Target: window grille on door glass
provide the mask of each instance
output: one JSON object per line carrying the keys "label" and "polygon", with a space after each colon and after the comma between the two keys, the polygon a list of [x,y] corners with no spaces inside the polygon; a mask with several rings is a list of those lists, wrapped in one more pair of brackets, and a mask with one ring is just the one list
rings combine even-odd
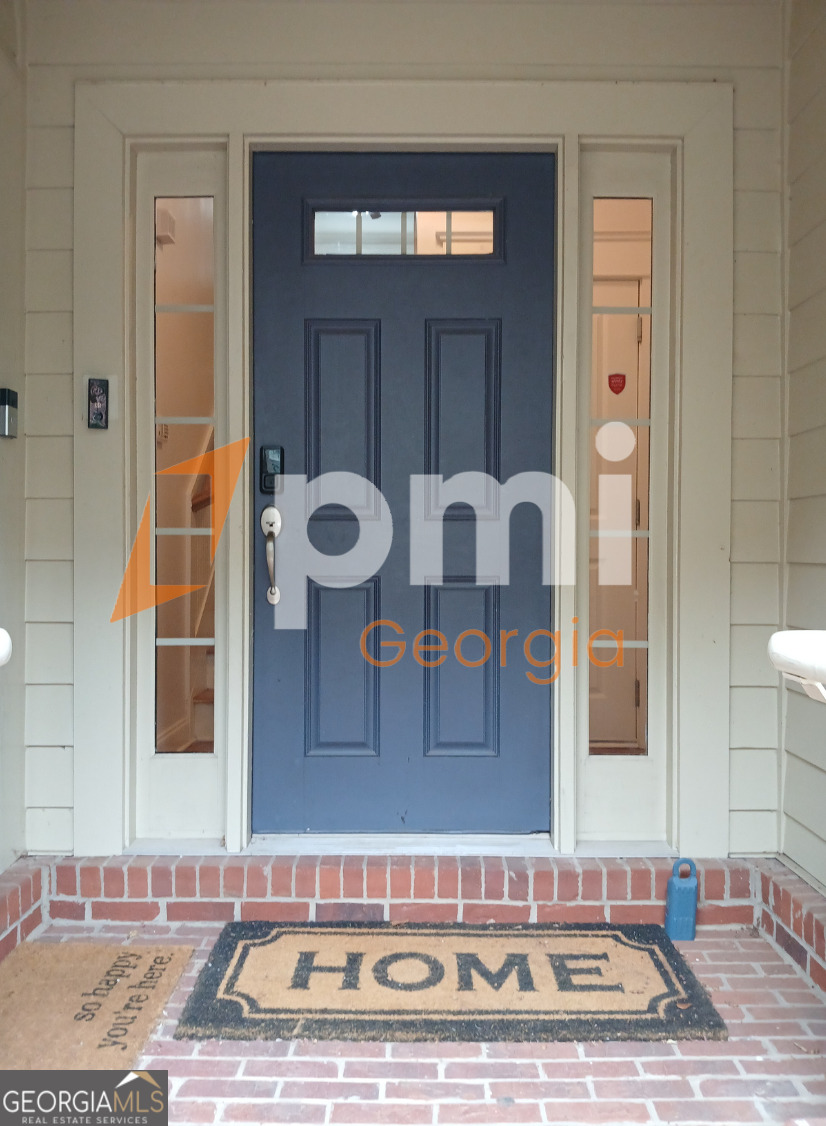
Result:
{"label": "window grille on door glass", "polygon": [[155,585],[181,585],[187,592],[160,604],[156,611],[155,648],[155,743],[158,753],[214,751],[215,573],[211,539],[212,501],[210,477],[185,466],[180,473],[162,473],[197,458],[214,449],[215,419],[213,199],[209,197],[176,197],[155,199],[154,384],[155,449],[154,454],[154,543]]}
{"label": "window grille on door glass", "polygon": [[592,363],[590,405],[590,448],[589,735],[591,755],[647,755],[649,608],[649,518],[651,425],[652,203],[651,199],[594,199],[593,236]]}

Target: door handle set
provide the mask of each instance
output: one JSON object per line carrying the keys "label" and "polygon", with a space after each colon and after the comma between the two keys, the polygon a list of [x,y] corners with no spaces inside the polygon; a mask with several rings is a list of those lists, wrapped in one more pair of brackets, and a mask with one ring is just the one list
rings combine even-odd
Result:
{"label": "door handle set", "polygon": [[261,528],[266,540],[266,557],[269,580],[269,585],[266,596],[270,605],[276,605],[280,600],[280,592],[275,582],[275,540],[281,531],[282,521],[281,514],[275,506],[270,505],[263,509],[260,520]]}

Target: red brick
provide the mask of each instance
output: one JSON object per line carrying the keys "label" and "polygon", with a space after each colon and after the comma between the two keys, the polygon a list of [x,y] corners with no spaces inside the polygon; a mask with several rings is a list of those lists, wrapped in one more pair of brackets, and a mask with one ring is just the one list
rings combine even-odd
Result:
{"label": "red brick", "polygon": [[761,930],[770,937],[774,937],[774,920],[770,913],[765,909],[763,908],[761,918]]}
{"label": "red brick", "polygon": [[640,903],[632,904],[609,904],[609,921],[613,923],[652,923],[663,925],[665,920],[665,905],[656,905]]}
{"label": "red brick", "polygon": [[[437,1079],[439,1066],[436,1061],[358,1060],[358,1061],[344,1061],[344,1078],[397,1080],[404,1079],[424,1081]],[[312,1067],[321,1066],[319,1061],[312,1061]]]}
{"label": "red brick", "polygon": [[19,920],[20,916],[20,897],[19,888],[14,885],[10,885],[0,892],[5,901],[6,913],[6,927],[16,924]]}
{"label": "red brick", "polygon": [[304,1126],[304,1124],[318,1124],[326,1122],[326,1108],[324,1104],[265,1103],[259,1102],[249,1103],[227,1103],[221,1116],[224,1121],[235,1121],[257,1123],[284,1123],[293,1126]]}
{"label": "red brick", "polygon": [[578,863],[580,869],[581,897],[582,901],[602,901],[604,897],[604,871],[598,860],[586,859],[580,859]]}
{"label": "red brick", "polygon": [[650,864],[645,859],[629,859],[627,863],[630,871],[630,895],[632,900],[650,900],[652,896],[652,870]]}
{"label": "red brick", "polygon": [[319,1079],[315,1081],[286,1080],[278,1094],[280,1099],[302,1100],[313,1099],[350,1099],[366,1101],[379,1100],[379,1088],[378,1083],[330,1081]]}
{"label": "red brick", "polygon": [[627,900],[629,896],[629,871],[622,861],[616,860],[606,861],[606,898],[609,902]]}
{"label": "red brick", "polygon": [[351,921],[382,922],[384,918],[384,904],[378,903],[328,902],[316,904],[315,917],[317,921]]}
{"label": "red brick", "polygon": [[751,869],[744,865],[734,863],[729,870],[729,897],[732,899],[750,899],[752,894],[751,891]]}
{"label": "red brick", "polygon": [[223,868],[222,892],[224,897],[235,899],[242,899],[244,895],[246,868],[244,862],[230,861]]}
{"label": "red brick", "polygon": [[667,883],[672,874],[673,862],[662,859],[653,859],[651,863],[654,875],[654,898],[659,901],[665,902],[667,891]]}
{"label": "red brick", "polygon": [[811,979],[818,988],[826,992],[826,968],[814,957],[810,956],[809,961],[809,974]]}
{"label": "red brick", "polygon": [[[443,1104],[438,1107],[438,1123],[504,1123],[508,1126],[512,1124],[542,1122],[541,1108],[538,1103],[521,1102],[510,1105],[497,1105],[489,1103]],[[557,1104],[551,1104],[554,1108],[554,1113]],[[572,1105],[563,1103],[558,1105]]]}
{"label": "red brick", "polygon": [[149,877],[148,868],[143,864],[138,861],[133,860],[128,866],[127,871],[127,894],[129,898],[134,898],[143,899],[148,898],[149,890]]}
{"label": "red brick", "polygon": [[551,903],[555,901],[556,895],[556,868],[550,867],[546,869],[538,869],[533,872],[533,902],[538,903]]}
{"label": "red brick", "polygon": [[826,961],[826,919],[815,917],[814,924],[814,950],[817,956],[822,960]]}
{"label": "red brick", "polygon": [[309,921],[310,913],[310,904],[306,901],[302,902],[296,901],[282,902],[270,900],[264,902],[248,901],[241,903],[241,919],[245,921],[252,920],[257,920],[278,922],[283,921],[296,921],[300,922]]}
{"label": "red brick", "polygon": [[251,898],[266,898],[269,894],[268,875],[267,866],[263,862],[251,861],[247,863],[246,886],[246,897]]}
{"label": "red brick", "polygon": [[697,1059],[667,1058],[641,1061],[643,1073],[648,1075],[667,1076],[712,1075],[739,1075],[737,1065],[732,1059]]}
{"label": "red brick", "polygon": [[39,903],[42,898],[43,892],[43,870],[39,867],[32,872],[33,892],[34,901]]}
{"label": "red brick", "polygon": [[484,886],[483,895],[485,900],[503,900],[505,893],[505,869],[502,859],[495,857],[486,857],[482,859],[483,871],[483,882]]}
{"label": "red brick", "polygon": [[234,906],[233,902],[195,900],[197,901],[175,901],[167,903],[167,918],[169,922],[180,921],[231,921],[234,917]]}
{"label": "red brick", "polygon": [[555,1077],[537,1082],[496,1081],[489,1083],[491,1094],[495,1099],[509,1098],[518,1100],[540,1099],[590,1099],[590,1093],[587,1084],[582,1080]]}
{"label": "red brick", "polygon": [[582,1060],[570,1059],[555,1060],[541,1063],[542,1071],[546,1078],[554,1080],[560,1079],[591,1078],[622,1078],[637,1077],[639,1073],[635,1060]]}
{"label": "red brick", "polygon": [[778,907],[776,913],[780,920],[787,929],[791,929],[791,906],[792,902],[790,889],[785,885],[779,885],[779,892]]}
{"label": "red brick", "polygon": [[377,857],[368,857],[366,861],[365,880],[367,898],[375,898],[386,899],[388,894],[388,885],[387,862],[385,858]]}
{"label": "red brick", "polygon": [[673,1102],[669,1101],[655,1103],[656,1111],[660,1118],[670,1123],[678,1123],[685,1120],[694,1123],[716,1122],[730,1124],[741,1122],[764,1122],[763,1117],[753,1099],[739,1101],[725,1100],[714,1102],[704,1099],[698,1100]]}
{"label": "red brick", "polygon": [[31,878],[28,873],[21,873],[17,875],[17,880],[20,893],[20,905],[21,917],[26,915],[31,908],[32,904],[32,887]]}
{"label": "red brick", "polygon": [[25,940],[42,922],[42,915],[41,908],[38,904],[20,923],[21,940]]}
{"label": "red brick", "polygon": [[343,862],[342,875],[342,897],[360,899],[364,897],[364,863],[361,857],[345,857]]}
{"label": "red brick", "polygon": [[319,889],[318,894],[320,899],[338,899],[342,896],[341,883],[341,859],[324,856],[321,861],[319,869]]}
{"label": "red brick", "polygon": [[394,922],[456,922],[458,917],[458,903],[394,902],[389,904],[389,921]]}
{"label": "red brick", "polygon": [[399,1126],[419,1126],[423,1123],[433,1122],[433,1111],[431,1103],[419,1108],[416,1104],[397,1104],[386,1102],[380,1102],[369,1105],[363,1105],[356,1103],[337,1103],[332,1106],[332,1116],[329,1121],[333,1124],[344,1123],[375,1124],[399,1124]]}
{"label": "red brick", "polygon": [[18,945],[19,939],[17,927],[7,933],[4,937],[0,938],[0,962]]}
{"label": "red brick", "polygon": [[295,864],[295,898],[315,898],[317,894],[318,859],[314,857],[300,857]]}
{"label": "red brick", "polygon": [[197,869],[192,863],[181,863],[176,864],[174,871],[174,886],[176,898],[194,898],[198,895],[197,882]]}
{"label": "red brick", "polygon": [[807,946],[814,949],[814,914],[809,906],[804,910],[802,922],[802,937]]}
{"label": "red brick", "polygon": [[760,873],[760,883],[761,899],[764,904],[768,905],[769,901],[770,890],[771,882],[769,873],[762,871]]}
{"label": "red brick", "polygon": [[5,932],[9,925],[6,899],[5,892],[0,888],[0,934]]}
{"label": "red brick", "polygon": [[754,922],[754,907],[749,904],[699,904],[697,911],[697,924],[702,926],[720,924],[739,924],[751,926]]}
{"label": "red brick", "polygon": [[594,1080],[594,1089],[596,1098],[602,1100],[626,1099],[693,1098],[693,1091],[691,1085],[685,1077],[655,1077],[639,1078]]}
{"label": "red brick", "polygon": [[528,922],[530,918],[530,904],[505,904],[469,903],[465,902],[462,906],[462,921],[470,923],[502,922],[509,923]]}
{"label": "red brick", "polygon": [[394,899],[409,900],[412,895],[412,871],[411,860],[407,857],[391,857],[390,862],[390,898]]}
{"label": "red brick", "polygon": [[273,1100],[277,1089],[277,1083],[271,1080],[236,1078],[197,1078],[185,1079],[177,1094],[177,1098],[196,1097],[220,1098],[229,1100],[248,1099],[262,1099]]}
{"label": "red brick", "polygon": [[171,861],[160,861],[153,864],[150,870],[151,884],[151,894],[153,898],[168,898],[173,896],[173,866]]}
{"label": "red brick", "polygon": [[573,922],[577,923],[592,922],[605,922],[607,907],[603,905],[593,904],[571,903],[573,904],[537,904],[537,922],[545,923],[556,922]]}
{"label": "red brick", "polygon": [[[402,1080],[387,1083],[385,1097],[389,1099],[427,1101],[436,1102],[446,1099],[485,1100],[486,1090],[484,1083],[466,1083],[456,1082],[450,1083],[443,1081]],[[512,1099],[520,1096],[512,1094]],[[493,1090],[493,1098],[497,1097]],[[536,1091],[532,1097],[536,1099]]]}
{"label": "red brick", "polygon": [[527,866],[522,859],[514,858],[509,858],[505,861],[507,876],[507,899],[514,901],[527,901],[529,896],[529,875]]}
{"label": "red brick", "polygon": [[52,919],[84,920],[86,916],[86,906],[84,902],[53,900],[49,906],[49,914]]}
{"label": "red brick", "polygon": [[96,865],[81,864],[79,871],[80,895],[84,898],[95,898],[101,896],[102,884],[100,867]]}
{"label": "red brick", "polygon": [[218,898],[221,893],[221,882],[222,864],[207,861],[200,864],[198,869],[199,885],[199,895],[208,898]]}
{"label": "red brick", "polygon": [[113,899],[124,899],[126,892],[126,886],[125,865],[116,861],[112,863],[107,862],[102,868],[103,886],[103,897]]}
{"label": "red brick", "polygon": [[436,897],[436,861],[434,857],[415,857],[413,873],[413,898],[417,900],[425,899],[430,901]]}
{"label": "red brick", "polygon": [[214,1123],[217,1111],[216,1103],[203,1101],[170,1099],[168,1107],[169,1121],[173,1123],[178,1122],[195,1123]]}
{"label": "red brick", "polygon": [[293,893],[293,874],[294,862],[293,858],[276,858],[271,862],[270,867],[271,895],[275,897],[290,898]]}
{"label": "red brick", "polygon": [[460,898],[464,900],[482,900],[482,869],[480,861],[476,858],[468,857],[462,857],[459,864],[460,886]]}
{"label": "red brick", "polygon": [[[258,1077],[282,1079],[339,1079],[339,1065],[334,1061],[324,1061],[312,1059],[263,1058],[265,1059],[250,1059],[245,1063],[243,1073],[245,1077]],[[376,1076],[367,1076],[368,1079]]]}
{"label": "red brick", "polygon": [[567,860],[559,860],[556,865],[557,873],[556,896],[557,901],[573,901],[579,899],[579,869],[575,861]]}
{"label": "red brick", "polygon": [[722,902],[726,897],[725,869],[720,865],[709,862],[702,862],[699,873],[701,877],[700,884],[700,900],[717,900]]}
{"label": "red brick", "polygon": [[137,922],[147,922],[158,918],[160,913],[160,904],[153,902],[96,900],[91,903],[91,918],[97,920],[103,920]]}
{"label": "red brick", "polygon": [[458,862],[455,857],[439,856],[437,863],[437,897],[441,899],[459,899]]}

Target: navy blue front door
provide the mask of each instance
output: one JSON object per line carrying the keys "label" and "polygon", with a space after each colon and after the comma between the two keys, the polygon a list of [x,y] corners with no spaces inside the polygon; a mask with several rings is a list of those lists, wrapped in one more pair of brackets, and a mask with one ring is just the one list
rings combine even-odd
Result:
{"label": "navy blue front door", "polygon": [[[253,159],[253,334],[255,458],[261,446],[283,447],[285,474],[354,473],[379,488],[393,516],[393,546],[376,575],[345,590],[308,581],[306,629],[274,629],[259,512],[274,499],[254,490],[253,831],[258,832],[530,832],[550,829],[551,693],[551,639],[551,587],[542,583],[542,521],[536,505],[518,504],[510,520],[510,582],[501,585],[476,575],[474,511],[464,503],[448,507],[443,522],[444,563],[433,584],[410,584],[410,476],[481,471],[501,482],[525,472],[551,473],[554,288],[554,157],[547,154],[257,153]],[[365,242],[371,222],[393,215],[426,216],[492,211],[496,228],[492,254],[463,254],[458,229],[449,254],[415,255],[405,233],[401,250],[378,253]],[[308,531],[315,549],[331,556],[350,549],[357,538],[356,520],[340,505],[316,510]],[[314,253],[314,214],[358,214],[359,240],[343,253]]]}

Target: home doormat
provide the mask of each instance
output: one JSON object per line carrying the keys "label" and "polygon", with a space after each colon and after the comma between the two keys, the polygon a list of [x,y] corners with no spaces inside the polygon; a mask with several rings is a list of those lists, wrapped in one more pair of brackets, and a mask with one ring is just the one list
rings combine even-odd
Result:
{"label": "home doormat", "polygon": [[407,925],[352,923],[282,924],[244,922],[227,924],[189,997],[175,1038],[496,1041],[727,1038],[726,1026],[703,989],[659,925],[550,924],[500,925],[431,924]]}
{"label": "home doormat", "polygon": [[0,965],[0,1067],[7,1070],[79,1070],[128,1069],[135,1063],[192,953],[191,946],[125,946],[95,943],[49,943],[29,942],[19,945]]}

